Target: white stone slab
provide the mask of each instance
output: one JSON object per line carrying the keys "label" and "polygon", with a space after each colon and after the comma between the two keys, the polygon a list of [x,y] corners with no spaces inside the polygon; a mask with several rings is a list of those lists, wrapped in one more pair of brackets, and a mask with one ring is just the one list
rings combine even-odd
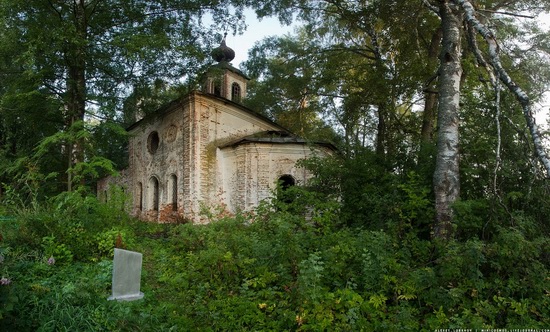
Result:
{"label": "white stone slab", "polygon": [[143,298],[144,294],[140,290],[142,262],[142,255],[141,253],[115,248],[114,251],[114,258],[112,284],[112,295],[107,299],[114,300],[131,301]]}

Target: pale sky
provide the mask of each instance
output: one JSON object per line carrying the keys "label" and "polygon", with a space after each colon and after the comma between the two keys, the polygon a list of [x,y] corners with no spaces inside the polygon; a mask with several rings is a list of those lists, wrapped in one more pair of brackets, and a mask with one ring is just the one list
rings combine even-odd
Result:
{"label": "pale sky", "polygon": [[266,37],[276,35],[282,35],[293,32],[294,26],[281,26],[277,18],[270,17],[257,21],[254,11],[245,11],[246,17],[247,29],[244,34],[235,36],[228,34],[226,38],[226,44],[235,51],[235,58],[231,63],[234,67],[239,68],[240,63],[247,60],[248,52],[256,42],[261,40]]}

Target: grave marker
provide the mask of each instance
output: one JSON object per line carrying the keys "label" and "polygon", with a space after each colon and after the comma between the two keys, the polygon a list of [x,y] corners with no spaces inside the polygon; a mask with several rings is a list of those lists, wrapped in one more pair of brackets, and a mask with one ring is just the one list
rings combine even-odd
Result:
{"label": "grave marker", "polygon": [[114,258],[112,284],[112,295],[107,299],[114,300],[131,301],[143,298],[144,294],[140,290],[142,262],[142,254],[136,252],[115,248],[114,251]]}

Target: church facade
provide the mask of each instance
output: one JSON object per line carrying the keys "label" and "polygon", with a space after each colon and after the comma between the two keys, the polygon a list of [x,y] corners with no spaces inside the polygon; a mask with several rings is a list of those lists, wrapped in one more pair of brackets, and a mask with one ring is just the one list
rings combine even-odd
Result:
{"label": "church facade", "polygon": [[201,210],[211,208],[222,209],[230,213],[251,210],[262,201],[272,196],[278,182],[283,182],[286,186],[306,184],[311,175],[304,169],[297,166],[298,160],[315,155],[325,156],[334,153],[335,149],[331,144],[319,142],[307,142],[269,119],[247,108],[240,103],[246,96],[247,77],[229,63],[235,54],[224,42],[212,54],[217,63],[206,77],[202,91],[195,91],[170,103],[153,114],[142,119],[129,127],[129,166],[118,179],[108,178],[98,182],[98,193],[107,193],[109,185],[115,182],[122,184],[131,197],[130,210],[133,215],[144,220],[163,222],[186,220],[202,224]]}

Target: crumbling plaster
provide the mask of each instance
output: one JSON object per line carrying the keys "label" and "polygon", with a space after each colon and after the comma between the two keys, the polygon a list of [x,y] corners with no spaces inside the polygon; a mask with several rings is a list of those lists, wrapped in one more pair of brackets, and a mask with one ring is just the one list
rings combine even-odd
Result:
{"label": "crumbling plaster", "polygon": [[277,185],[277,180],[284,175],[289,175],[293,177],[298,185],[304,185],[312,175],[303,168],[297,167],[298,160],[308,157],[315,153],[324,155],[328,152],[312,148],[303,144],[284,144],[251,142],[218,150],[219,184],[219,192],[223,192],[221,198],[231,211],[254,209],[261,201],[272,197]]}
{"label": "crumbling plaster", "polygon": [[[244,142],[233,146],[228,143],[253,134],[268,131],[281,131],[283,128],[239,105],[220,97],[194,91],[188,96],[179,100],[157,114],[146,118],[133,125],[129,130],[129,165],[125,181],[133,200],[131,212],[138,217],[146,220],[169,222],[185,219],[198,223],[204,222],[199,215],[202,206],[222,206],[230,213],[254,208],[263,200],[272,196],[278,178],[283,175],[291,175],[299,185],[305,183],[310,174],[295,165],[298,160],[309,156],[315,151],[305,144],[252,142]],[[156,142],[151,139],[153,133],[158,133],[158,146],[155,151],[151,145]],[[317,153],[327,153],[318,147]],[[107,183],[101,183],[100,187],[105,187]]]}

